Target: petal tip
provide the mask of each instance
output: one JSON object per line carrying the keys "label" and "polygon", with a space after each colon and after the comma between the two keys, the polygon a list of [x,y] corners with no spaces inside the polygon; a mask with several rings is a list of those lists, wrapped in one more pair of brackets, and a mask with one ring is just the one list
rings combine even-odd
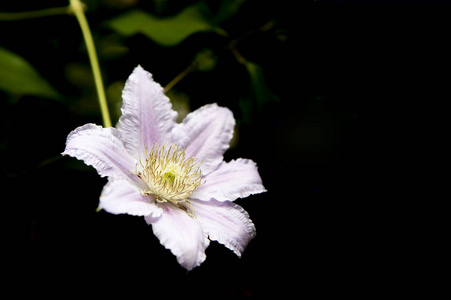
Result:
{"label": "petal tip", "polygon": [[141,73],[152,74],[150,73],[143,68],[139,63],[134,69],[132,73],[136,73],[141,72]]}

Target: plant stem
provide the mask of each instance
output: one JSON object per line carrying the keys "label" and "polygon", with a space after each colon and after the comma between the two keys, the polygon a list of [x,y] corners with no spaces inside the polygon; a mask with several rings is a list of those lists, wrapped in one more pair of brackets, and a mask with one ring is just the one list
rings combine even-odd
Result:
{"label": "plant stem", "polygon": [[85,16],[82,2],[79,0],[70,0],[70,8],[71,12],[73,12],[77,19],[81,28],[83,36],[85,42],[89,57],[94,78],[99,102],[100,107],[102,116],[103,122],[104,127],[112,127],[112,125],[109,113],[102,79],[98,60],[92,36],[88,23]]}
{"label": "plant stem", "polygon": [[10,21],[27,19],[34,18],[50,16],[67,14],[69,7],[57,7],[55,8],[51,8],[39,10],[24,12],[0,12],[0,20],[5,21]]}
{"label": "plant stem", "polygon": [[170,82],[164,87],[164,93],[166,93],[170,91],[174,86],[186,76],[190,73],[197,69],[198,65],[199,65],[199,61],[196,61],[189,66],[183,71],[179,74]]}

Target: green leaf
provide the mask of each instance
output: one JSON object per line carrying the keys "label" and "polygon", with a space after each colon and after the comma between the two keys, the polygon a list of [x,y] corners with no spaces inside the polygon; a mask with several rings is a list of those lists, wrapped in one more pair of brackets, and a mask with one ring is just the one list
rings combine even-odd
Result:
{"label": "green leaf", "polygon": [[33,95],[53,99],[60,99],[61,97],[57,91],[44,79],[39,74],[26,60],[14,53],[1,47],[0,48],[0,89],[7,91],[9,93],[16,95]]}
{"label": "green leaf", "polygon": [[250,85],[249,87],[250,91],[248,97],[240,99],[239,103],[243,117],[243,123],[250,123],[252,120],[254,112],[258,112],[266,105],[272,101],[279,102],[280,100],[269,88],[266,83],[264,76],[262,67],[259,65],[250,61],[245,61],[244,64],[248,72],[250,81],[249,80]]}
{"label": "green leaf", "polygon": [[213,31],[220,33],[224,33],[220,29],[215,27],[202,17],[198,4],[194,4],[189,6],[178,14],[172,17],[158,18],[147,13],[141,10],[133,10],[110,20],[107,23],[111,28],[120,34],[126,36],[131,36],[140,33],[145,35],[152,39],[156,42],[164,46],[174,46],[178,44],[193,33]]}
{"label": "green leaf", "polygon": [[261,108],[265,104],[269,102],[270,93],[269,92],[266,85],[261,66],[255,63],[246,60],[245,65],[250,77],[250,82],[252,90],[252,94],[256,101],[259,108]]}
{"label": "green leaf", "polygon": [[218,22],[222,22],[236,15],[237,15],[240,10],[242,5],[247,1],[245,0],[224,0],[220,2],[218,11],[216,15],[216,20],[217,18]]}
{"label": "green leaf", "polygon": [[198,67],[197,65],[197,70],[204,72],[208,72],[213,70],[215,67],[217,63],[217,57],[211,49],[205,48],[203,49],[197,53],[193,61],[198,63]]}

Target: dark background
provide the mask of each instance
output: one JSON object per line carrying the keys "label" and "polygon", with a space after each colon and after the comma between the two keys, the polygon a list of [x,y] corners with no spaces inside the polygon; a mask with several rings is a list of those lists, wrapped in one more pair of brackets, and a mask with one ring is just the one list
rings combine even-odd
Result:
{"label": "dark background", "polygon": [[[106,182],[94,170],[71,158],[60,158],[67,134],[76,127],[89,122],[102,124],[91,80],[73,79],[73,73],[89,74],[89,64],[76,19],[66,15],[19,21],[0,21],[0,45],[27,59],[67,100],[58,101],[27,95],[12,95],[0,90],[2,224],[2,270],[7,285],[20,294],[25,292],[60,295],[130,295],[138,293],[147,297],[195,296],[216,299],[259,299],[293,293],[300,298],[385,296],[390,289],[405,286],[403,272],[409,269],[409,253],[399,248],[409,229],[397,223],[406,210],[400,209],[401,178],[410,159],[402,149],[403,140],[417,131],[410,119],[424,120],[426,113],[416,114],[409,109],[420,99],[422,105],[442,91],[441,86],[449,82],[449,54],[446,38],[450,23],[446,13],[451,7],[420,4],[396,5],[355,3],[359,1],[246,1],[238,13],[220,24],[229,34],[227,38],[211,33],[196,33],[174,47],[162,47],[144,35],[116,38],[129,52],[117,56],[98,53],[106,87],[117,81],[126,79],[136,65],[140,64],[164,86],[191,63],[194,55],[202,48],[212,49],[217,58],[215,68],[208,72],[192,72],[173,88],[189,96],[191,110],[212,102],[231,108],[237,120],[237,142],[225,155],[226,161],[240,157],[253,159],[258,165],[267,193],[237,200],[249,213],[257,228],[257,235],[240,259],[220,244],[213,241],[207,250],[207,260],[189,273],[178,265],[174,256],[162,246],[142,218],[95,211],[101,189]],[[121,7],[121,1],[91,1],[87,15],[96,41],[114,33],[102,24],[108,19],[135,6],[157,15],[155,6],[146,1],[133,1]],[[245,59],[261,67],[268,98],[263,101],[254,95],[246,68],[236,60],[230,48],[230,41],[237,41],[237,49]],[[67,5],[66,1],[0,1],[0,11],[22,11]],[[169,5],[158,14],[165,16],[175,15],[193,1],[168,1]],[[259,30],[270,21],[274,24],[268,31]],[[249,107],[239,103],[247,98]],[[205,1],[214,8],[213,1]]]}

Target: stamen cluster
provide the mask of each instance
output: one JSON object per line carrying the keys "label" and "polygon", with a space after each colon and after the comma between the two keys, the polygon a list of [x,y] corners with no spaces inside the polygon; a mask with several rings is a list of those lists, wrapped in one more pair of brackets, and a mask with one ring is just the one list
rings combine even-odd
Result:
{"label": "stamen cluster", "polygon": [[[154,195],[157,202],[168,202],[184,210],[190,215],[194,215],[191,205],[187,199],[202,182],[202,174],[197,159],[193,157],[185,158],[185,149],[179,150],[179,145],[173,145],[166,149],[167,145],[160,146],[155,143],[148,152],[146,148],[146,157],[145,162],[139,161],[142,171],[138,171],[138,166],[132,172],[146,183],[148,188],[140,192],[144,195]],[[190,211],[181,203],[187,203]]]}

